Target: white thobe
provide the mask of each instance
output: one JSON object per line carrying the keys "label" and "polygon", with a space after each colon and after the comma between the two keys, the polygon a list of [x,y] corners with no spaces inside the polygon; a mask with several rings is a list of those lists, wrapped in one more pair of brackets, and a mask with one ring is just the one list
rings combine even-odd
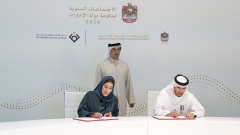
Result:
{"label": "white thobe", "polygon": [[[171,112],[171,111],[176,110],[180,116],[184,116],[185,115],[189,112],[191,112],[198,117],[201,117],[205,115],[205,110],[198,100],[194,97],[195,96],[187,91],[186,90],[184,94],[182,97],[178,97],[174,95],[173,91],[173,87],[172,90],[166,90],[164,89],[161,91],[160,92],[156,102],[153,108],[153,114],[156,116],[164,116]],[[184,108],[184,110],[182,109],[180,108]]]}
{"label": "white thobe", "polygon": [[127,63],[119,59],[120,60],[113,60],[113,59],[109,57],[110,58],[106,59],[100,63],[99,64],[97,67],[95,79],[95,86],[97,86],[100,81],[101,81],[103,77],[107,76],[111,76],[115,79],[114,92],[114,93],[118,99],[119,111],[119,116],[126,116],[127,102],[130,104],[136,103],[135,98],[135,97],[132,85],[131,77],[129,68]]}

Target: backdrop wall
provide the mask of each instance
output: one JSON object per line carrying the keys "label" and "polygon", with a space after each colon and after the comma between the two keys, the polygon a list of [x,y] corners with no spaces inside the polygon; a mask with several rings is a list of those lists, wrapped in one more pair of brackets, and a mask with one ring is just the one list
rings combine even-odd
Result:
{"label": "backdrop wall", "polygon": [[121,42],[122,49],[120,58],[129,64],[137,103],[135,108],[128,110],[128,116],[139,115],[147,115],[147,91],[159,91],[170,83],[175,75],[180,73],[188,76],[191,82],[190,90],[206,109],[206,116],[219,116],[240,117],[240,111],[239,73],[240,65],[239,59],[240,41],[240,1],[234,0],[162,0],[134,0],[128,1],[98,0],[44,0],[40,1],[36,0],[12,1],[2,0],[0,6],[0,14],[1,18],[0,27],[0,93],[0,122],[8,121],[53,118],[59,118],[64,117],[64,91],[88,91],[93,89],[94,76],[97,64],[103,60],[108,43]]}

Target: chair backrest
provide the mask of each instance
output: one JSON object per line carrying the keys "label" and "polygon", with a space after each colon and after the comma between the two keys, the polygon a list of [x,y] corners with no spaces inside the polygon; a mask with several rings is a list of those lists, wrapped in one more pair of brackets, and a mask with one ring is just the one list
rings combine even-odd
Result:
{"label": "chair backrest", "polygon": [[148,97],[148,116],[153,116],[153,107],[154,105],[157,100],[158,94],[159,96],[160,91],[147,91]]}
{"label": "chair backrest", "polygon": [[64,106],[65,118],[74,118],[78,117],[77,110],[80,103],[82,99],[86,93],[87,92],[65,92],[64,95]]}

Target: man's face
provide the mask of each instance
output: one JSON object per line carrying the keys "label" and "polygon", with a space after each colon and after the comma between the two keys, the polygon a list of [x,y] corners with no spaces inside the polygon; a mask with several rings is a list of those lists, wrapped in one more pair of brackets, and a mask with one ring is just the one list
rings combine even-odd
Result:
{"label": "man's face", "polygon": [[110,57],[115,60],[118,60],[120,55],[121,49],[121,47],[119,46],[115,46],[117,47],[112,48],[110,52]]}
{"label": "man's face", "polygon": [[174,93],[177,97],[181,97],[184,93],[186,91],[186,87],[182,86],[175,86],[174,89]]}

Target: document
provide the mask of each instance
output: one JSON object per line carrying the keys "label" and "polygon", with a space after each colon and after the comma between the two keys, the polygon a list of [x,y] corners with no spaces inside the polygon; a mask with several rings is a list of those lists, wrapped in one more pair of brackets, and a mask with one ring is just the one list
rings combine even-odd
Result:
{"label": "document", "polygon": [[87,122],[96,121],[100,121],[113,120],[117,120],[120,118],[116,117],[104,117],[98,118],[84,117],[81,117],[77,118],[72,118],[75,120],[83,121]]}
{"label": "document", "polygon": [[195,118],[190,118],[183,116],[174,117],[162,116],[151,116],[154,118],[160,120],[195,120]]}

